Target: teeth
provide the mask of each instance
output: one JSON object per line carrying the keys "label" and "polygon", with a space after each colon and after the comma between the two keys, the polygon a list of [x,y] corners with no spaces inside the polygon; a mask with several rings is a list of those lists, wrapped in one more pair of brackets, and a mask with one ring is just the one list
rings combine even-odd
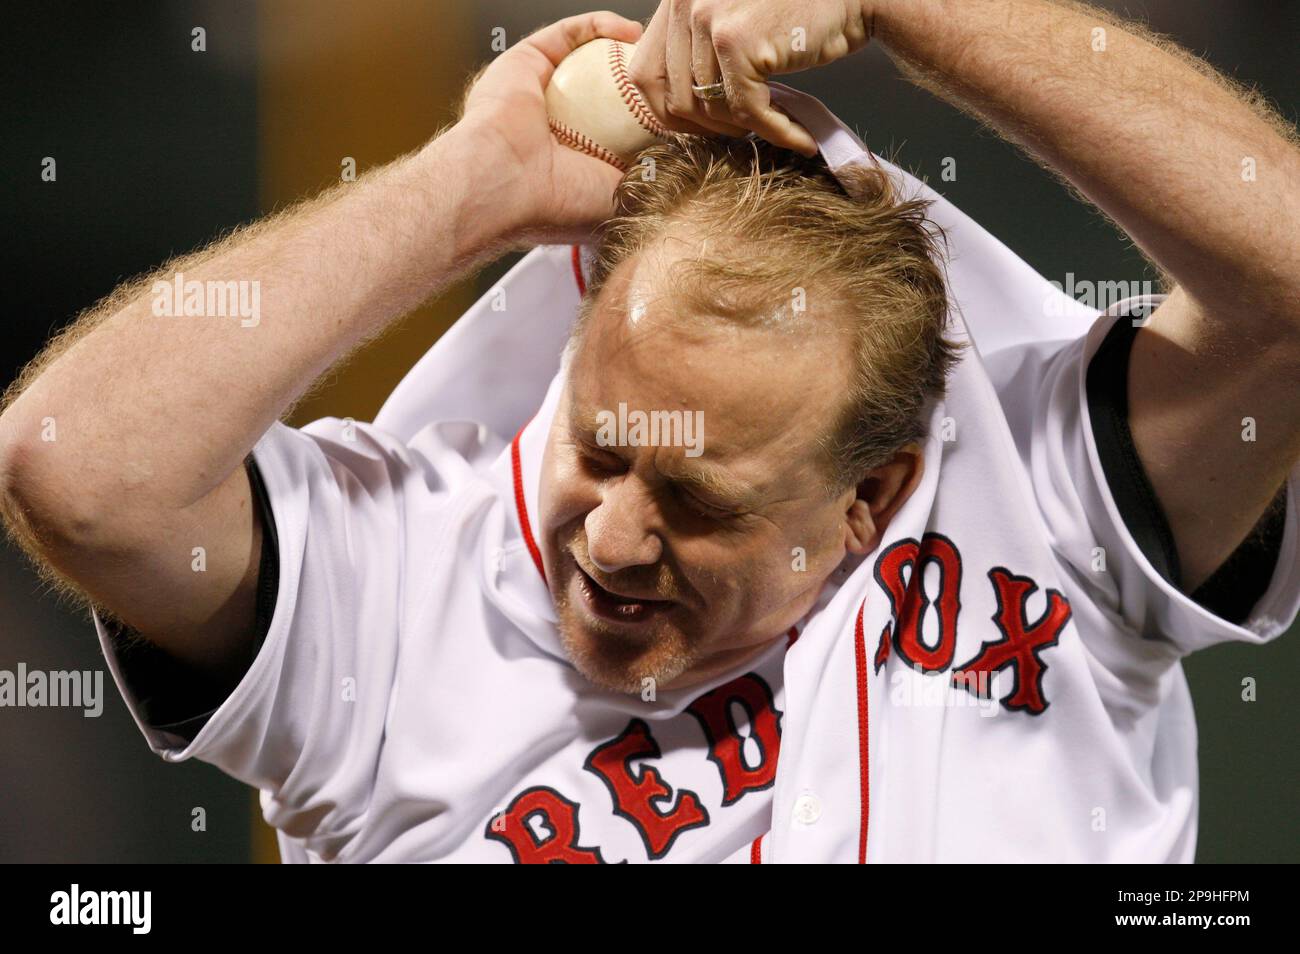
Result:
{"label": "teeth", "polygon": [[604,604],[608,610],[612,610],[615,614],[629,619],[633,619],[642,615],[646,612],[646,603],[641,600],[620,596],[604,588],[582,570],[581,575],[581,584],[590,599],[596,600]]}

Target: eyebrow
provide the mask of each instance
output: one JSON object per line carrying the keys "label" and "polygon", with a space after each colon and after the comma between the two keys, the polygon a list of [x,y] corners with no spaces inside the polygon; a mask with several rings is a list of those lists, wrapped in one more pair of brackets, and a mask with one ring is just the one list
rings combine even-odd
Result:
{"label": "eyebrow", "polygon": [[[696,466],[689,469],[661,474],[667,481],[705,491],[718,498],[719,502],[748,508],[756,505],[762,497],[756,488],[733,478],[716,468],[705,466]],[[618,447],[600,447],[588,438],[598,432],[600,427],[593,412],[573,411],[570,415],[571,423],[586,442],[607,453],[617,453]]]}

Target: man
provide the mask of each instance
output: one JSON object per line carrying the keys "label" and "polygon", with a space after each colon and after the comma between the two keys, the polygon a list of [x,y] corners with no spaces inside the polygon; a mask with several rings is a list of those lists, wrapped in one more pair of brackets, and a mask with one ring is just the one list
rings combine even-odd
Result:
{"label": "man", "polygon": [[[202,757],[258,787],[287,857],[304,860],[412,860],[1189,859],[1194,845],[1194,753],[1177,655],[1217,640],[1274,637],[1296,616],[1297,313],[1296,150],[1291,132],[1188,59],[1086,9],[1031,1],[664,7],[649,27],[636,69],[655,110],[688,131],[755,132],[809,155],[813,144],[762,100],[760,78],[842,56],[873,35],[911,70],[1029,147],[1115,219],[1178,284],[1129,343],[1112,313],[1083,341],[990,367],[1005,421],[970,360],[954,371],[950,414],[968,435],[941,449],[943,384],[960,352],[946,337],[936,250],[916,206],[895,203],[882,176],[854,203],[821,170],[755,144],[664,148],[653,184],[624,179],[562,374],[529,429],[506,451],[481,429],[443,420],[403,443],[374,428],[327,421],[296,433],[275,420],[333,361],[446,283],[513,244],[580,237],[608,215],[617,175],[549,139],[541,94],[554,63],[594,35],[637,39],[637,25],[605,13],[561,21],[501,55],[469,93],[462,120],[415,155],[164,270],[196,281],[259,281],[263,316],[256,326],[154,317],[149,283],[120,290],[25,373],[3,418],[3,491],[9,523],[35,556],[95,604],[115,671],[154,747],[168,758]],[[970,697],[1001,702],[999,719],[879,697],[870,687],[909,665],[920,673],[973,674]],[[1080,392],[1104,341],[1130,347],[1127,395],[1085,417]],[[1118,419],[1112,441],[1155,544],[1139,551],[1099,461],[1102,428]],[[1234,554],[1258,567],[1251,600],[1231,608],[1201,589]],[[610,413],[680,415],[682,440],[631,439]],[[1096,148],[1131,132],[1136,110],[1157,134],[1139,150]],[[1090,578],[1083,556],[1099,546],[1113,565]],[[1286,519],[1282,543],[1242,541]],[[685,440],[687,419],[703,419],[702,442]],[[809,59],[783,39],[803,27]]]}

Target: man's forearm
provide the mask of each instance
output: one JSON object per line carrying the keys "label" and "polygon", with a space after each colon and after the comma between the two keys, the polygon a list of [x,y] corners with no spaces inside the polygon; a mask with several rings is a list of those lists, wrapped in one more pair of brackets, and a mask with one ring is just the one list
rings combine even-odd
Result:
{"label": "man's forearm", "polygon": [[1202,63],[1082,4],[1036,0],[888,0],[876,5],[875,37],[928,88],[974,112],[1057,171],[1118,223],[1137,244],[1193,297],[1212,310],[1249,307],[1296,319],[1300,279],[1300,250],[1294,223],[1300,219],[1300,155],[1291,130]]}
{"label": "man's forearm", "polygon": [[[361,342],[500,249],[514,227],[503,170],[483,161],[474,133],[459,125],[405,158],[160,271],[83,321],[84,335],[40,369],[0,420],[1,444],[21,450],[5,462],[9,471],[40,468],[23,483],[29,491],[57,497],[75,491],[83,513],[115,512],[130,506],[182,508],[203,497],[237,467],[259,437],[328,367]],[[186,316],[185,297],[167,297],[179,271],[187,288],[235,281],[259,308],[255,317]],[[52,424],[55,440],[37,440]]]}

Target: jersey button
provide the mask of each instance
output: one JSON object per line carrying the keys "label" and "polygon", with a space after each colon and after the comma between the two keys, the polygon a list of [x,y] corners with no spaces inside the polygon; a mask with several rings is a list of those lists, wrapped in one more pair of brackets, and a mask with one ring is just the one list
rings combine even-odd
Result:
{"label": "jersey button", "polygon": [[796,823],[804,825],[813,825],[821,818],[822,809],[820,801],[816,795],[810,792],[805,792],[798,797],[793,808],[793,818]]}

